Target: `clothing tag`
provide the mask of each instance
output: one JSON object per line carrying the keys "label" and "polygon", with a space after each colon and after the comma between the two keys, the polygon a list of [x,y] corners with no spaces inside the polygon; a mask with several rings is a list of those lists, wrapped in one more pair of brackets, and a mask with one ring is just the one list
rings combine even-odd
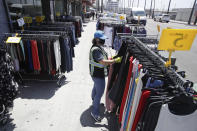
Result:
{"label": "clothing tag", "polygon": [[18,19],[17,20],[18,24],[21,28],[25,23],[23,18],[22,18]]}
{"label": "clothing tag", "polygon": [[8,43],[20,43],[21,37],[8,37],[7,41],[5,42]]}

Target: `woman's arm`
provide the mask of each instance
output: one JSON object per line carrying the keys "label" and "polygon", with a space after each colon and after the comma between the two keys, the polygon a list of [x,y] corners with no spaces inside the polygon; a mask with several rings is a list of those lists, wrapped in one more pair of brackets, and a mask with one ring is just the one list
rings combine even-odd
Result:
{"label": "woman's arm", "polygon": [[115,62],[115,60],[113,59],[111,60],[102,60],[98,62],[101,64],[107,66],[111,64],[114,64]]}

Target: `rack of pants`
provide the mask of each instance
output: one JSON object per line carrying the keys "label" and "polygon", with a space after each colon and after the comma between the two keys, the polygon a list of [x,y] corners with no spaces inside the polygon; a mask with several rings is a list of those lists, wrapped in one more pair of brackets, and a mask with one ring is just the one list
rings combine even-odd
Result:
{"label": "rack of pants", "polygon": [[[157,54],[151,50],[144,44],[138,39],[134,37],[127,37],[128,39],[124,41],[117,55],[123,57],[121,64],[115,64],[111,67],[108,84],[106,98],[108,111],[118,111],[117,116],[118,115],[121,126],[120,130],[124,131],[129,130],[136,131],[134,130],[143,131],[152,131],[167,130],[176,131],[190,129],[193,131],[197,129],[197,127],[192,121],[197,119],[197,110],[196,92],[192,89],[193,83],[190,81],[184,81],[182,77],[175,72],[174,69],[165,67],[163,59]],[[180,123],[186,120],[189,122],[184,122],[185,125],[183,126],[176,125],[176,123]],[[161,118],[165,116],[165,121]]]}
{"label": "rack of pants", "polygon": [[[60,35],[44,34],[19,34],[18,36],[22,38],[22,39],[19,44],[7,44],[8,51],[14,63],[15,71],[20,72],[20,75],[21,73],[23,79],[30,79],[41,80],[47,77],[47,79],[52,80],[57,77],[58,79],[57,83],[60,87],[61,85],[61,80],[65,78],[66,77],[62,74],[66,71],[68,72],[72,70],[72,58],[68,43],[66,43],[69,39],[64,38],[59,36]],[[9,36],[11,35],[10,33]]]}
{"label": "rack of pants", "polygon": [[63,22],[61,23],[65,22],[63,23],[68,22],[72,22],[75,26],[75,30],[77,38],[81,37],[81,32],[82,34],[83,27],[82,22],[83,24],[81,16],[72,16],[66,15],[68,16],[61,16],[63,17],[59,19],[57,23]]}
{"label": "rack of pants", "polygon": [[71,39],[68,33],[63,31],[39,31],[24,30],[24,31],[20,32],[22,31],[17,31],[18,33],[29,34],[46,34],[44,35],[49,34],[57,35],[61,36],[59,38],[60,46],[61,62],[61,72],[66,73],[64,72],[69,72],[73,70],[73,65],[74,49],[72,45]]}

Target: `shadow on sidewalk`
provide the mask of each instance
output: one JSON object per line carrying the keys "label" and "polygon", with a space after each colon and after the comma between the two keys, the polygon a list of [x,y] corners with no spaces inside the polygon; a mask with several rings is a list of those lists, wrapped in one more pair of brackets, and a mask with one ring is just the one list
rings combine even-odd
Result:
{"label": "shadow on sidewalk", "polygon": [[[23,87],[19,87],[19,93],[18,97],[28,99],[49,99],[54,96],[55,92],[60,88],[62,87],[58,87],[56,82],[50,81],[41,82],[37,81],[28,81],[30,82],[25,82],[25,85]],[[62,86],[70,82],[68,81],[64,81],[62,84]]]}
{"label": "shadow on sidewalk", "polygon": [[100,127],[104,127],[109,131],[119,131],[119,128],[117,122],[117,117],[113,114],[107,114],[109,113],[105,114],[104,111],[105,113],[105,108],[101,103],[100,108],[101,117],[102,117],[107,119],[107,123],[104,123],[104,125],[101,121],[101,123],[96,122],[92,117],[90,113],[91,113],[92,107],[93,106],[91,106],[83,112],[80,118],[81,125],[84,127],[93,127],[97,128]]}
{"label": "shadow on sidewalk", "polygon": [[10,120],[8,120],[7,124],[2,126],[0,126],[0,131],[13,131],[16,127],[16,125],[12,123],[13,118],[12,120],[11,118]]}

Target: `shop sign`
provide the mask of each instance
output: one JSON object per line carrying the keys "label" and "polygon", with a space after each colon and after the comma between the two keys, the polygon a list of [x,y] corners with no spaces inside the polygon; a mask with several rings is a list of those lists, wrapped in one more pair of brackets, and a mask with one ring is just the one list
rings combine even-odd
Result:
{"label": "shop sign", "polygon": [[8,37],[7,41],[5,42],[8,43],[20,43],[21,37]]}
{"label": "shop sign", "polygon": [[24,17],[24,22],[29,24],[32,23],[32,17]]}
{"label": "shop sign", "polygon": [[35,19],[36,17],[36,22],[39,23],[43,22],[45,18],[45,16],[36,16]]}

